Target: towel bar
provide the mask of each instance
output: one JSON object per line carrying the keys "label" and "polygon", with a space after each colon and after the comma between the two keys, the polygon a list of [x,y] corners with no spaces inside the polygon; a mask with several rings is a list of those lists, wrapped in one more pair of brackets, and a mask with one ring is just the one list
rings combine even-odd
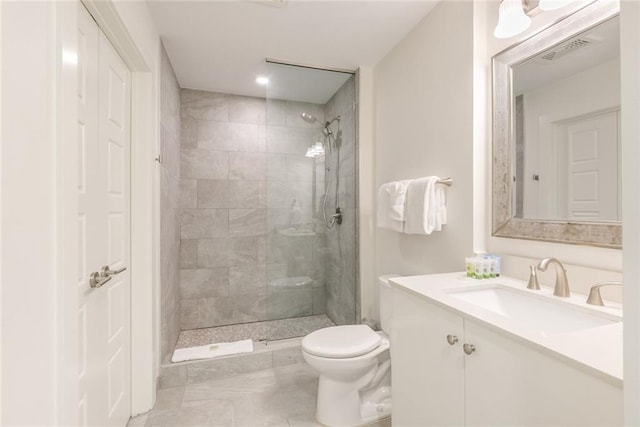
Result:
{"label": "towel bar", "polygon": [[450,187],[452,185],[453,181],[453,180],[450,176],[449,178],[441,179],[437,181],[437,184],[442,184]]}

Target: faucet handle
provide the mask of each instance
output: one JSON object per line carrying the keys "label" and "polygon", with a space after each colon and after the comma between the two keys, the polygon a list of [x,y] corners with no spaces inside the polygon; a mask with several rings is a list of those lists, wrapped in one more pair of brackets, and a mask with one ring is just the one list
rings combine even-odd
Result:
{"label": "faucet handle", "polygon": [[530,275],[527,287],[527,289],[535,290],[539,290],[541,289],[538,281],[537,274],[537,268],[535,265],[531,265],[530,268]]}
{"label": "faucet handle", "polygon": [[601,296],[600,288],[604,286],[622,286],[624,283],[617,281],[610,281],[598,283],[592,286],[589,293],[586,303],[589,304],[599,306],[605,306]]}

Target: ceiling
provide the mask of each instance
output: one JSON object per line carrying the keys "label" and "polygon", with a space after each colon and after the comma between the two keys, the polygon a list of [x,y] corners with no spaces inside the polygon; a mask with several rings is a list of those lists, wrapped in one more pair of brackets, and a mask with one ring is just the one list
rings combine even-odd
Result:
{"label": "ceiling", "polygon": [[[264,61],[268,58],[284,62],[355,71],[360,66],[374,66],[436,5],[437,0],[405,1],[401,0],[367,1],[320,0],[316,1],[294,0],[238,1],[182,1],[148,0],[149,8],[175,71],[181,87],[259,97],[267,97],[267,90],[255,82],[258,75],[268,76],[274,69]],[[295,93],[278,93],[277,98],[313,102],[323,97],[328,98],[334,92],[318,95],[319,80],[305,81],[300,76],[296,81]],[[338,78],[332,83],[326,83],[326,91],[334,90]]]}

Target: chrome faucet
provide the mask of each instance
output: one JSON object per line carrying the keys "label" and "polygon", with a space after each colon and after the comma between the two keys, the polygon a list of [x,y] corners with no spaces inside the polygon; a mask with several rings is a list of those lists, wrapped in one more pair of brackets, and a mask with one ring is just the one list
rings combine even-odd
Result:
{"label": "chrome faucet", "polygon": [[617,281],[609,281],[605,282],[598,283],[592,286],[589,293],[586,303],[591,305],[604,306],[604,302],[603,301],[600,292],[600,288],[604,286],[611,286],[609,285],[622,286],[624,283]]}
{"label": "chrome faucet", "polygon": [[556,281],[553,294],[560,297],[570,297],[570,292],[568,282],[565,269],[561,262],[555,258],[545,258],[538,264],[537,269],[544,272],[551,263],[555,264],[556,268]]}

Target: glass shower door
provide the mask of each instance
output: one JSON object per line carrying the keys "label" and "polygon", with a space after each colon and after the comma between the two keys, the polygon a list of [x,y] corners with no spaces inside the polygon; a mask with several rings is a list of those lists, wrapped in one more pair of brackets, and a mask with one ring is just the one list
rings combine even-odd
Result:
{"label": "glass shower door", "polygon": [[[266,194],[267,224],[267,246],[266,315],[269,322],[269,339],[280,339],[306,335],[311,331],[338,323],[355,323],[355,309],[356,257],[355,250],[355,190],[347,187],[355,185],[353,177],[355,170],[355,124],[353,112],[347,114],[353,128],[348,137],[351,147],[345,148],[337,145],[346,140],[341,118],[329,117],[340,103],[354,106],[354,78],[353,74],[268,63],[269,83],[267,91],[266,148],[267,167]],[[352,197],[344,202],[352,217],[340,224],[328,229],[324,216],[330,223],[337,199]],[[340,180],[339,175],[350,171],[353,176]],[[341,149],[348,155],[339,160],[338,153]],[[313,88],[327,87],[319,92]],[[345,162],[351,162],[351,167],[344,166]]]}

